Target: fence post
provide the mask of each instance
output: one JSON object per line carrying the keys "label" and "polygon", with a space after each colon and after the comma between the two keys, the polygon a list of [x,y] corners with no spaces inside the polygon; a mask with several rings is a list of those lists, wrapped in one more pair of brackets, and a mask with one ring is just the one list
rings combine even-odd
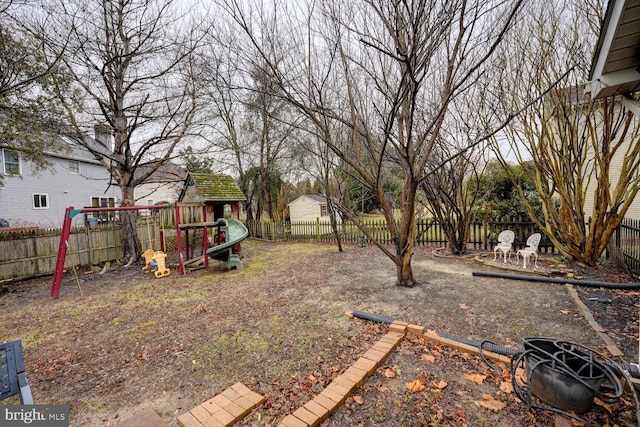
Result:
{"label": "fence post", "polygon": [[319,217],[316,217],[316,241],[319,241],[320,239],[320,222]]}
{"label": "fence post", "polygon": [[483,219],[482,230],[483,228],[483,237],[484,251],[489,250],[488,240],[487,223],[487,216],[485,215]]}

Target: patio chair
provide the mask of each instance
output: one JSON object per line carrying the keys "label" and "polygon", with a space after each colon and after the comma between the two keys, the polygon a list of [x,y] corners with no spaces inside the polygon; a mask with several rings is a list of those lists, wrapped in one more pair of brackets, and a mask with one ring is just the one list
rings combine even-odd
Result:
{"label": "patio chair", "polygon": [[502,252],[504,258],[504,262],[507,263],[507,254],[510,262],[512,245],[515,239],[515,235],[513,231],[509,230],[503,230],[498,236],[498,245],[495,246],[494,251],[494,261],[496,261],[498,251]]}
{"label": "patio chair", "polygon": [[536,269],[537,267],[538,254],[537,253],[539,244],[541,240],[541,233],[535,233],[528,237],[526,243],[527,247],[517,251],[517,265],[519,262],[520,255],[523,259],[523,268],[527,269],[527,263],[532,255],[534,256],[534,262]]}
{"label": "patio chair", "polygon": [[19,393],[21,404],[34,404],[30,387],[27,380],[24,365],[24,360],[21,339],[0,344],[0,401]]}

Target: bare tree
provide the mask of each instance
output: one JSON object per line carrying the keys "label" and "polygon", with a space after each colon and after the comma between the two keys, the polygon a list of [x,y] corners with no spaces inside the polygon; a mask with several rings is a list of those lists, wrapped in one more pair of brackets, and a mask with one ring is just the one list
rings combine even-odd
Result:
{"label": "bare tree", "polygon": [[[58,136],[65,131],[56,98],[49,85],[52,76],[59,64],[58,60],[61,54],[48,63],[43,56],[42,45],[30,31],[29,22],[24,15],[24,1],[1,0],[0,6],[0,146],[12,150],[25,160],[29,160],[39,169],[50,165],[44,151],[64,151],[69,149]],[[64,89],[68,90],[68,85],[64,85]],[[3,179],[0,175],[0,187]]]}
{"label": "bare tree", "polygon": [[[500,99],[509,103],[509,107],[518,109],[529,100],[544,94],[543,98],[524,111],[508,129],[507,136],[512,143],[510,148],[521,165],[531,160],[536,168],[523,168],[535,185],[542,202],[542,216],[536,216],[525,194],[526,190],[503,154],[500,158],[515,184],[532,219],[562,254],[590,265],[595,265],[637,194],[640,183],[640,121],[619,102],[612,98],[594,101],[584,94],[584,85],[597,36],[592,30],[598,26],[592,24],[583,13],[599,9],[594,6],[585,7],[584,2],[568,0],[561,6],[542,2],[531,8],[529,15],[531,19],[522,23],[518,38],[512,41],[517,47],[518,56],[505,56],[505,75],[501,78],[502,84],[510,89],[501,94]],[[593,201],[593,211],[585,212],[585,204],[590,197]]]}
{"label": "bare tree", "polygon": [[[461,93],[473,84],[509,28],[520,5],[519,1],[511,3],[476,1],[407,1],[368,0],[350,3],[346,8],[340,3],[323,3],[307,55],[295,56],[289,46],[305,46],[303,23],[295,21],[296,12],[285,11],[286,4],[278,4],[270,17],[260,5],[248,5],[233,1],[223,6],[247,36],[247,41],[268,67],[286,99],[306,114],[318,129],[323,141],[375,194],[386,220],[393,244],[391,248],[374,238],[353,213],[343,207],[343,214],[359,223],[363,232],[397,265],[397,285],[412,286],[416,283],[411,267],[415,230],[416,193],[422,181],[433,149],[441,139],[441,129],[450,107]],[[396,167],[402,182],[402,190],[397,202],[386,193],[382,180],[388,167]],[[346,144],[333,138],[327,120],[349,128],[351,137]],[[276,22],[275,30],[265,34],[259,27],[265,22]],[[288,24],[277,19],[290,18]]]}
{"label": "bare tree", "polygon": [[[41,37],[54,55],[62,44],[55,36],[58,28],[70,29],[71,35],[63,59],[66,74],[61,76],[72,80],[77,93],[81,98],[83,109],[78,111],[61,90],[58,99],[67,116],[70,125],[84,145],[109,172],[113,183],[121,189],[123,206],[133,205],[135,187],[142,183],[173,155],[181,141],[193,134],[197,108],[196,88],[193,82],[193,56],[199,39],[194,36],[197,26],[191,26],[191,32],[180,31],[186,27],[185,17],[172,8],[172,0],[112,0],[70,1],[65,0],[58,3],[44,2],[42,7],[49,12],[41,29]],[[129,210],[121,214],[125,257],[140,257],[140,243]],[[104,137],[101,144],[84,136],[98,124],[101,128]]]}

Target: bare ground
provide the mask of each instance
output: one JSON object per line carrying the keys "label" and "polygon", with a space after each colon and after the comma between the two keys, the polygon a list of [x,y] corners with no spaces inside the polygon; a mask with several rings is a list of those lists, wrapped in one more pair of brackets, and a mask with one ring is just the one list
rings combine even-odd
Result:
{"label": "bare ground", "polygon": [[[413,288],[397,288],[394,265],[376,248],[349,248],[341,254],[332,246],[247,241],[243,243],[244,270],[226,272],[221,264],[180,277],[174,269],[169,277],[158,279],[140,272],[140,267],[115,268],[102,275],[80,272],[82,295],[72,274],[65,275],[59,300],[50,299],[50,277],[5,286],[0,299],[0,342],[22,337],[29,380],[37,403],[70,403],[72,426],[112,426],[144,407],[151,407],[172,427],[177,416],[239,381],[266,397],[266,403],[242,421],[241,425],[272,426],[310,399],[369,348],[386,330],[386,326],[348,317],[345,312],[357,309],[420,325],[426,328],[476,340],[489,340],[501,346],[521,348],[524,337],[539,336],[562,338],[605,352],[601,338],[590,328],[563,285],[473,277],[470,271],[505,267],[486,256],[455,258],[436,256],[431,249],[417,249],[413,259],[414,275],[422,284]],[[408,339],[345,405],[324,423],[328,426],[410,426],[433,425],[460,426],[571,425],[568,417],[545,411],[531,411],[512,394],[499,389],[505,380],[504,365],[493,371],[479,358],[419,340]],[[579,295],[625,355],[626,362],[638,360],[638,292],[577,288]],[[627,395],[613,406],[596,404],[586,416],[590,425],[635,425],[635,414]],[[627,279],[612,269],[589,270],[574,268],[576,275],[615,281]],[[561,269],[553,260],[545,258],[537,272],[552,272]],[[488,396],[507,405],[496,411],[484,407]],[[481,384],[465,379],[464,374],[487,375]],[[406,385],[419,379],[425,390],[411,392]],[[590,302],[591,297],[609,296],[611,303]],[[17,403],[10,398],[1,403]]]}

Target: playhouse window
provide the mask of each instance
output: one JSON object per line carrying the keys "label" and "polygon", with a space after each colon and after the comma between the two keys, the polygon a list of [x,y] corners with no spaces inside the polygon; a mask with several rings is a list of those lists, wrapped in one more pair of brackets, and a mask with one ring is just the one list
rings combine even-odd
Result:
{"label": "playhouse window", "polygon": [[321,205],[321,217],[329,216],[328,215],[328,209],[327,205]]}

